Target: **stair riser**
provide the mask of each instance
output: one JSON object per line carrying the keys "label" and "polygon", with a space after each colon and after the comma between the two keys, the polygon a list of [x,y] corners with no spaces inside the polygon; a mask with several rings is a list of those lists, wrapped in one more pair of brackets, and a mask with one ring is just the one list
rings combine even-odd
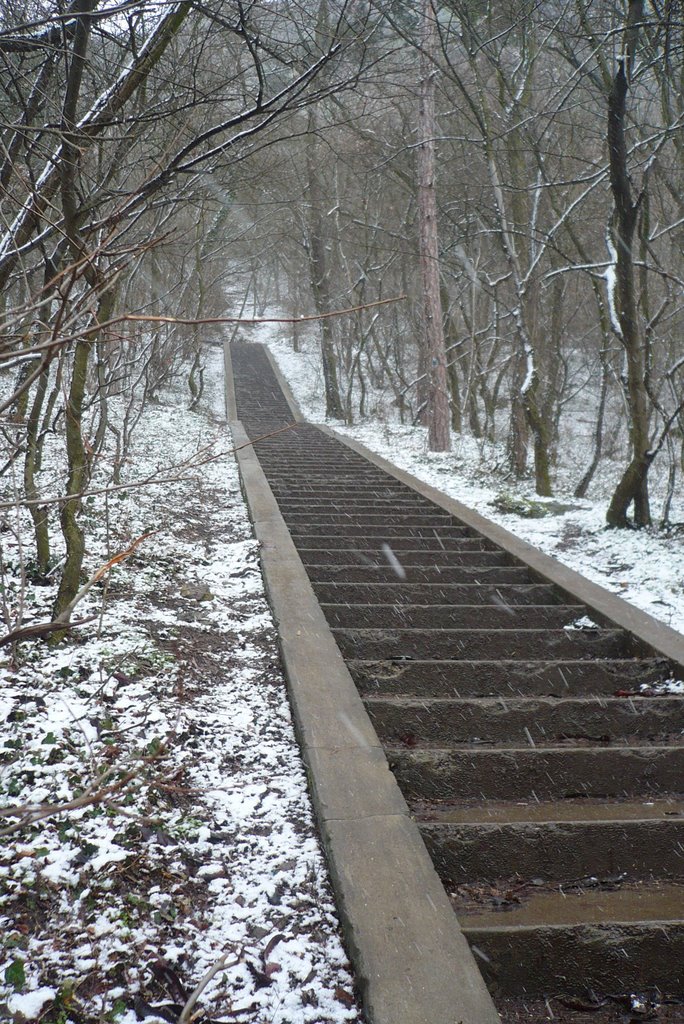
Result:
{"label": "stair riser", "polygon": [[[366,525],[358,526],[341,523],[335,526],[320,526],[313,524],[302,523],[289,528],[292,536],[298,543],[305,538],[318,538],[325,544],[326,539],[337,541],[344,538],[354,541],[365,538],[381,544],[386,543],[393,547],[396,541],[415,541],[421,539],[444,544],[449,541],[469,541],[488,549],[495,547],[473,536],[471,531],[462,526],[408,526]],[[339,546],[335,544],[330,547]]]}
{"label": "stair riser", "polygon": [[546,695],[562,697],[592,695],[613,695],[615,691],[638,692],[640,685],[650,684],[666,676],[669,670],[665,661],[616,660],[612,662],[568,661],[564,663],[531,662],[527,660],[500,662],[492,661],[488,655],[484,661],[440,662],[396,662],[381,659],[365,663],[352,661],[348,668],[362,695],[397,694],[435,697],[526,696]]}
{"label": "stair riser", "polygon": [[400,628],[408,626],[419,629],[530,629],[543,627],[557,629],[571,623],[585,613],[581,606],[565,606],[561,605],[537,606],[516,605],[512,606],[490,605],[457,606],[451,605],[429,607],[398,605],[360,605],[348,604],[328,605],[323,602],[322,607],[330,625],[339,628]]}
{"label": "stair riser", "polygon": [[448,584],[401,584],[396,582],[391,584],[351,584],[317,583],[314,588],[319,601],[330,604],[367,604],[428,606],[446,604],[473,606],[478,605],[503,606],[540,605],[552,605],[561,603],[558,594],[550,587],[539,584],[506,585]]}
{"label": "stair riser", "polygon": [[537,748],[526,751],[501,750],[497,751],[467,750],[436,754],[425,752],[406,753],[393,750],[388,754],[393,772],[407,797],[431,800],[468,800],[477,798],[502,800],[561,799],[577,796],[598,797],[623,797],[679,792],[684,776],[684,748],[674,748],[634,750],[630,749],[594,748],[547,751]]}
{"label": "stair riser", "polygon": [[[414,502],[407,499],[399,499],[395,496],[380,497],[372,494],[358,493],[345,497],[338,494],[327,496],[310,493],[299,498],[283,497],[279,498],[279,507],[286,512],[304,514],[314,511],[317,516],[311,516],[312,521],[311,525],[315,527],[318,514],[324,515],[328,513],[345,514],[351,511],[360,510],[371,513],[376,512],[404,516],[419,517],[424,514],[431,515],[439,514],[442,512],[433,505],[421,502]],[[459,523],[458,528],[476,536],[475,531]]]}
{"label": "stair riser", "polygon": [[527,660],[531,659],[561,660],[587,657],[602,658],[620,658],[627,654],[625,636],[619,631],[603,631],[597,635],[580,632],[533,630],[434,630],[354,630],[334,629],[333,633],[344,657],[355,659],[383,659],[390,658],[419,660],[432,659],[469,660],[494,659]]}
{"label": "stair riser", "polygon": [[[437,512],[434,505],[423,502],[416,502],[393,495],[380,493],[374,488],[357,490],[346,493],[337,489],[332,494],[318,489],[313,489],[303,492],[296,492],[289,490],[280,493],[274,486],[273,491],[280,508],[291,513],[305,513],[309,510],[314,510],[318,513],[325,514],[330,511],[339,513],[349,511],[350,507],[370,512],[379,507],[396,515],[417,517],[423,514],[433,515]],[[466,529],[474,535],[475,531],[462,525],[453,517],[454,521],[459,524],[459,528]],[[311,517],[312,525],[316,525],[317,515]]]}
{"label": "stair riser", "polygon": [[[291,534],[296,545],[305,551],[317,550],[324,554],[330,551],[367,551],[371,549],[376,556],[381,553],[385,545],[389,546],[402,562],[402,552],[423,549],[434,551],[436,564],[440,564],[440,556],[447,552],[493,552],[493,546],[483,541],[462,535],[444,536],[437,537],[428,530],[422,531],[422,536],[407,530],[404,536],[390,537],[375,528],[359,528],[351,530],[347,527],[340,527],[336,536],[304,532],[298,529],[292,530]],[[383,554],[383,564],[387,563]],[[372,529],[373,533],[366,532]]]}
{"label": "stair riser", "polygon": [[415,707],[399,702],[371,700],[365,705],[375,728],[383,742],[394,746],[404,742],[426,742],[437,746],[458,743],[476,742],[525,746],[531,739],[539,745],[553,745],[558,742],[567,742],[570,737],[583,737],[599,744],[604,738],[623,744],[632,739],[659,743],[666,737],[678,737],[681,733],[684,700],[663,698],[637,699],[631,702],[618,698],[610,700],[608,704],[564,701],[554,705],[530,700],[518,707],[492,703],[447,701],[428,708]]}
{"label": "stair riser", "polygon": [[530,573],[526,568],[516,566],[475,568],[446,566],[439,569],[405,566],[405,577],[398,577],[396,571],[388,567],[320,565],[307,565],[307,573],[313,582],[341,583],[364,583],[381,584],[401,582],[408,584],[430,583],[435,584],[467,584],[480,583],[497,585],[506,584],[524,584],[530,582]]}
{"label": "stair riser", "polygon": [[303,502],[312,497],[318,500],[346,502],[358,500],[371,500],[377,497],[382,500],[396,501],[402,504],[409,503],[427,509],[435,509],[434,503],[399,484],[392,484],[388,479],[381,485],[354,484],[334,485],[328,481],[315,485],[305,481],[291,480],[281,484],[269,481],[272,490],[279,500]]}
{"label": "stair riser", "polygon": [[442,881],[448,887],[520,876],[521,880],[538,879],[551,882],[567,882],[592,877],[603,879],[625,874],[628,879],[677,877],[684,875],[684,821],[655,821],[544,823],[505,823],[485,825],[443,824],[421,824],[421,833]]}
{"label": "stair riser", "polygon": [[355,487],[358,483],[362,488],[382,486],[386,483],[386,479],[379,473],[361,471],[351,468],[348,472],[336,474],[333,478],[329,472],[312,473],[301,476],[285,471],[281,473],[266,473],[269,482],[277,489],[297,484],[307,484],[315,489],[322,485],[327,487],[339,485],[341,487]]}
{"label": "stair riser", "polygon": [[[317,524],[331,527],[342,526],[362,526],[366,525],[383,527],[387,525],[402,526],[407,528],[416,527],[438,527],[443,526],[450,527],[458,524],[447,514],[431,513],[404,516],[380,511],[372,512],[365,512],[351,509],[349,513],[322,513],[316,517]],[[296,512],[283,515],[289,527],[296,528],[302,526],[306,528],[312,520],[310,514]]]}
{"label": "stair riser", "polygon": [[[400,567],[425,566],[438,570],[444,567],[505,567],[511,564],[509,555],[483,550],[448,550],[437,548],[434,541],[423,541],[425,550],[420,550],[420,540],[415,540],[413,546],[413,550],[402,550],[394,553]],[[351,565],[372,563],[380,567],[388,567],[388,560],[379,545],[372,547],[365,540],[363,548],[343,548],[336,550],[317,548],[305,548],[297,544],[299,555],[305,565]]]}
{"label": "stair riser", "polygon": [[[668,929],[666,934],[658,924],[632,925],[579,926],[574,928],[550,928],[506,932],[471,930],[465,919],[461,922],[471,947],[475,947],[479,966],[494,997],[510,995],[544,996],[550,993],[578,993],[585,996],[588,990],[603,992],[639,992],[657,988],[664,992],[682,993],[681,966],[684,961],[684,926]],[[555,1002],[559,1022],[565,1020],[563,1007]]]}

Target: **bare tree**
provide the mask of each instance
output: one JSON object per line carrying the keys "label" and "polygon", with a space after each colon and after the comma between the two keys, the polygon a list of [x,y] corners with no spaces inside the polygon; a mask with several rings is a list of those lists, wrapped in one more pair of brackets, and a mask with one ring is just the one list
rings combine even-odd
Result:
{"label": "bare tree", "polygon": [[[86,543],[81,508],[106,432],[119,430],[119,442],[126,445],[134,415],[118,428],[109,422],[107,395],[113,381],[114,352],[121,340],[116,311],[136,293],[126,286],[129,273],[143,274],[149,262],[154,282],[155,248],[188,202],[216,201],[216,192],[235,163],[249,160],[261,145],[274,145],[290,117],[353,83],[364,60],[364,22],[345,1],[331,5],[324,35],[309,32],[307,11],[276,4],[214,4],[200,10],[185,0],[162,7],[142,5],[124,21],[113,9],[98,10],[95,0],[75,0],[62,17],[49,8],[38,30],[18,23],[0,34],[0,55],[17,83],[34,76],[27,99],[17,87],[19,111],[8,110],[9,129],[1,172],[7,187],[0,203],[6,226],[0,242],[0,284],[5,299],[0,352],[6,366],[18,368],[15,390],[7,404],[22,425],[27,412],[26,443],[18,441],[10,460],[25,450],[24,497],[33,515],[39,571],[45,573],[50,557],[49,520],[41,504],[37,470],[41,416],[58,367],[61,388],[52,390],[62,415],[67,471],[59,518],[67,552],[53,614],[59,621],[79,588]],[[183,357],[188,347],[181,330],[160,326],[141,349],[144,366],[153,367],[165,338]],[[188,294],[179,283],[159,275],[145,305],[170,304],[182,315]],[[215,83],[195,61],[209,50],[234,72]],[[198,335],[191,344],[189,381],[197,399],[201,386]],[[151,396],[155,381],[144,369],[145,395]],[[220,233],[226,221],[218,209],[213,227]],[[207,299],[206,274],[199,274],[201,298]],[[50,99],[42,93],[50,79]]]}
{"label": "bare tree", "polygon": [[434,79],[437,72],[434,62],[436,42],[436,11],[431,0],[423,0],[421,18],[419,106],[418,110],[416,163],[420,266],[422,286],[424,364],[427,381],[427,411],[428,441],[431,450],[446,451],[451,449],[449,405],[444,334],[440,290],[438,222],[435,179],[436,173],[435,143],[437,132],[435,116],[435,88]]}

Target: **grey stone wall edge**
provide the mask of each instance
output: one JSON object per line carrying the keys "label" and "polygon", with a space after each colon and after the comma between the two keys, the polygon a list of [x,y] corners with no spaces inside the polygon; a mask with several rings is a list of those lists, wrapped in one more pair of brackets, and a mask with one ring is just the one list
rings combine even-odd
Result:
{"label": "grey stone wall edge", "polygon": [[277,380],[283,392],[292,412],[294,421],[297,422],[304,422],[307,420],[302,413],[287,381],[282,374],[278,365],[273,355],[266,345],[264,348]]}
{"label": "grey stone wall edge", "polygon": [[[309,776],[311,794],[336,898],[344,937],[355,971],[368,1024],[499,1024],[499,1017],[416,826],[412,820],[354,684],[339,653],[253,449],[249,446],[237,452],[243,488],[260,545],[267,593],[281,637],[281,651],[296,728]],[[247,438],[240,422],[229,424],[237,447]],[[312,666],[318,682],[318,693],[312,686]],[[326,686],[319,687],[324,672]],[[328,721],[321,724],[321,711]]]}
{"label": "grey stone wall edge", "polygon": [[238,420],[237,409],[234,386],[234,381],[232,367],[232,362],[230,358],[229,341],[225,340],[223,344],[224,386],[224,394],[226,418],[229,423]]}
{"label": "grey stone wall edge", "polygon": [[[281,652],[299,741],[309,776],[312,801],[331,876],[345,941],[354,967],[368,1024],[499,1024],[499,1016],[398,787],[355,686],[343,662],[254,451],[250,445],[236,453],[243,491],[259,542],[267,593],[281,637]],[[226,409],[236,413],[232,373],[226,372]],[[241,422],[229,423],[236,447],[247,439]],[[224,357],[229,371],[230,359],[226,345]]]}
{"label": "grey stone wall edge", "polygon": [[601,586],[588,580],[575,571],[459,502],[397,467],[359,442],[325,425],[318,425],[321,429],[396,478],[414,489],[479,532],[525,564],[541,578],[560,587],[565,594],[585,605],[600,620],[611,621],[625,630],[643,645],[669,660],[684,671],[684,636]]}

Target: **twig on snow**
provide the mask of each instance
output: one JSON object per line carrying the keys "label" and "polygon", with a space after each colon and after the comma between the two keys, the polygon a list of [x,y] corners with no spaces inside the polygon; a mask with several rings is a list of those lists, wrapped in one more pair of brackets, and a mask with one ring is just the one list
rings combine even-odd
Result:
{"label": "twig on snow", "polygon": [[231,963],[226,963],[232,951],[222,955],[205,973],[187,1000],[178,1018],[177,1024],[190,1024],[193,1018],[193,1010],[198,1000],[213,978],[222,970],[237,966],[242,962],[243,956],[241,955]]}

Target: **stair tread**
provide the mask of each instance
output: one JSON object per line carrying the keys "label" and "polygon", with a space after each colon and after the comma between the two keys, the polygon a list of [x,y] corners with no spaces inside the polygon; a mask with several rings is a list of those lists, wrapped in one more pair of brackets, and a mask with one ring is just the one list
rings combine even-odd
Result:
{"label": "stair tread", "polygon": [[509,746],[493,745],[474,746],[467,743],[451,746],[417,746],[412,748],[389,745],[384,746],[389,757],[402,757],[409,756],[417,759],[430,760],[466,755],[477,758],[496,756],[503,754],[527,757],[542,754],[594,754],[598,752],[618,752],[622,754],[631,751],[639,754],[650,753],[655,756],[659,753],[684,750],[684,736],[678,736],[679,742],[666,744],[649,742],[625,744],[614,743],[589,747],[564,745],[556,743],[546,745],[539,743],[532,745],[522,746],[518,743]]}
{"label": "stair tread", "polygon": [[[364,697],[364,703],[368,705],[390,704],[411,709],[440,709],[455,706],[464,706],[470,708],[489,708],[502,711],[523,709],[595,706],[604,707],[608,706],[619,707],[625,706],[626,698],[616,696],[602,696],[589,694],[563,697],[539,695],[531,695],[468,697],[422,697],[417,695],[391,694],[370,694]],[[635,696],[640,706],[648,706],[650,702],[655,702],[654,706],[661,707],[672,701],[673,709],[684,709],[684,694],[664,694],[656,696]]]}
{"label": "stair tread", "polygon": [[626,883],[613,888],[582,888],[581,883],[568,888],[556,885],[551,889],[531,887],[516,895],[520,902],[506,901],[501,909],[495,909],[490,901],[479,906],[474,899],[468,899],[466,887],[460,887],[460,893],[452,894],[452,903],[461,924],[468,933],[493,929],[535,928],[622,924],[629,925],[648,924],[658,922],[680,922],[684,927],[684,885],[680,882],[655,880],[641,883]]}
{"label": "stair tread", "polygon": [[475,804],[412,800],[411,805],[413,817],[423,826],[438,825],[493,825],[534,823],[545,824],[556,823],[581,824],[601,822],[684,821],[684,798],[673,796],[651,800],[626,800],[596,798],[570,799],[554,801],[480,801]]}
{"label": "stair tread", "polygon": [[[520,666],[520,662],[515,659],[465,659],[457,663],[447,658],[416,658],[406,659],[390,657],[385,659],[371,658],[351,658],[345,659],[349,666],[372,669],[384,668],[390,665],[404,666],[409,665],[426,665],[447,668],[451,666],[462,668],[467,665],[488,666],[508,666],[512,669]],[[588,669],[596,664],[617,669],[633,667],[662,668],[663,660],[656,657],[650,658],[619,657],[615,658],[602,658],[595,661],[589,661],[585,658],[530,658],[525,662],[532,670],[545,667],[582,666]]]}
{"label": "stair tread", "polygon": [[[364,609],[392,609],[399,608],[408,615],[412,608],[424,608],[427,606],[421,604],[415,605],[403,603],[399,605],[388,602],[377,603],[369,602],[320,602],[320,606],[325,609],[357,608]],[[528,612],[552,610],[556,612],[568,611],[569,614],[580,610],[584,612],[584,606],[579,604],[547,603],[541,604],[515,605],[513,611],[514,615],[519,609]],[[452,603],[439,603],[428,605],[437,612],[444,609],[450,609],[457,613],[461,610],[482,610],[482,604]],[[492,602],[493,606],[497,608],[498,602]]]}

